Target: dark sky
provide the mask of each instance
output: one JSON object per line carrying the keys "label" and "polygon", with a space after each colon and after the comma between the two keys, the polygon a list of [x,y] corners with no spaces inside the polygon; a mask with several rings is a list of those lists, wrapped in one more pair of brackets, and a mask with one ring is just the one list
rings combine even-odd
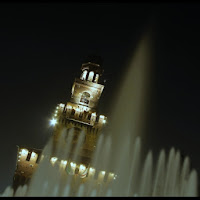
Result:
{"label": "dark sky", "polygon": [[200,4],[181,3],[177,4],[160,4],[152,3],[148,4],[124,3],[65,3],[33,4],[14,3],[6,4],[0,3],[0,81],[1,99],[0,97],[1,113],[0,118],[1,126],[0,155],[1,159],[0,184],[0,192],[11,183],[15,168],[17,149],[16,145],[24,145],[36,148],[42,148],[51,134],[48,123],[57,104],[62,102],[66,103],[69,99],[74,78],[80,76],[80,67],[85,57],[89,54],[97,54],[103,58],[104,75],[102,81],[106,79],[105,88],[99,105],[101,113],[107,115],[114,100],[113,96],[117,90],[126,65],[127,60],[132,53],[147,26],[153,24],[154,44],[152,51],[155,51],[155,73],[152,81],[153,89],[152,99],[149,104],[151,109],[146,136],[149,146],[155,155],[164,147],[167,153],[172,146],[181,151],[182,155],[190,157],[192,166],[200,173],[200,162],[199,158],[200,148],[199,105],[200,100],[199,87],[199,73],[200,61],[199,57],[200,37]]}

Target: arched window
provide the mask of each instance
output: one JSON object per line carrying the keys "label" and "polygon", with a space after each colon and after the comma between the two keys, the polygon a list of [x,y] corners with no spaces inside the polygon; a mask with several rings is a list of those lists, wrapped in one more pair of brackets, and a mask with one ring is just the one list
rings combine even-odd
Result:
{"label": "arched window", "polygon": [[89,104],[90,94],[87,92],[83,92],[81,97],[80,102],[82,102],[86,104]]}
{"label": "arched window", "polygon": [[92,70],[89,74],[88,79],[88,81],[93,81],[94,73]]}
{"label": "arched window", "polygon": [[80,78],[81,80],[85,80],[86,79],[87,71],[88,70],[84,70]]}
{"label": "arched window", "polygon": [[99,75],[100,74],[96,74],[94,82],[97,83],[98,83]]}

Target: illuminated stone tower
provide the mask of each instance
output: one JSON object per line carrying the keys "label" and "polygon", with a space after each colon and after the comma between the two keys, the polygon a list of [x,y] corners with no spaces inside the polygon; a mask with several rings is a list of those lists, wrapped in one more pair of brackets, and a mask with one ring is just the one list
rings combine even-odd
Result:
{"label": "illuminated stone tower", "polygon": [[[80,78],[76,78],[72,87],[71,96],[70,101],[65,104],[59,104],[56,111],[55,115],[51,122],[55,125],[54,132],[54,147],[55,149],[61,133],[64,127],[67,129],[66,138],[72,128],[74,129],[73,134],[73,144],[76,144],[78,136],[83,131],[85,132],[85,136],[84,143],[80,155],[81,159],[85,164],[89,163],[96,144],[97,139],[100,132],[106,122],[106,117],[97,113],[97,106],[104,87],[103,85],[98,83],[99,79],[103,72],[101,65],[101,60],[97,57],[93,57],[89,56],[81,68],[82,72]],[[73,149],[72,152],[73,155]]]}
{"label": "illuminated stone tower", "polygon": [[[71,96],[70,101],[65,104],[62,103],[58,104],[54,115],[50,125],[54,126],[53,133],[53,150],[51,159],[50,160],[52,164],[58,159],[54,156],[57,144],[62,135],[67,138],[68,134],[72,132],[73,133],[72,146],[70,156],[73,156],[73,146],[76,145],[78,136],[84,132],[84,141],[79,154],[80,161],[81,165],[76,165],[80,175],[80,167],[84,169],[88,168],[93,153],[96,145],[97,139],[101,130],[104,126],[106,122],[107,118],[103,115],[99,115],[97,110],[97,106],[103,90],[104,86],[99,83],[99,79],[103,72],[103,70],[101,66],[102,62],[100,57],[93,56],[89,56],[82,65],[81,69],[82,71],[80,78],[76,78],[72,87]],[[20,185],[28,183],[38,165],[41,155],[42,149],[38,149],[21,146],[18,148],[16,168],[13,180],[13,188],[16,189]],[[70,163],[66,160],[61,160],[60,165],[64,166],[63,169],[66,169]],[[86,177],[86,170],[84,176],[81,174],[82,177]],[[61,131],[65,128],[65,132]],[[63,142],[67,142],[64,139]],[[69,130],[73,129],[73,131]]]}

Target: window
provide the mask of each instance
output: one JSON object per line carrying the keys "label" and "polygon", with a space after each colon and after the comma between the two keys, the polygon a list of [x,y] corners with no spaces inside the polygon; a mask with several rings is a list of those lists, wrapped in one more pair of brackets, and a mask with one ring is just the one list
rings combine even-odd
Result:
{"label": "window", "polygon": [[94,82],[97,83],[98,83],[99,75],[100,74],[96,74]]}
{"label": "window", "polygon": [[88,79],[88,81],[93,81],[94,73],[92,70],[89,74]]}
{"label": "window", "polygon": [[84,70],[84,71],[81,76],[80,78],[81,80],[85,80],[86,79],[87,71],[88,70]]}
{"label": "window", "polygon": [[83,92],[81,97],[80,102],[82,102],[86,104],[89,104],[90,94],[87,92]]}

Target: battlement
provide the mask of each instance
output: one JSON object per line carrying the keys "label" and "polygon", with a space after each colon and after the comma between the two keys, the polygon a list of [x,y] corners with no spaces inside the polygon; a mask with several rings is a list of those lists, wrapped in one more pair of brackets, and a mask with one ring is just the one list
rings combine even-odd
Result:
{"label": "battlement", "polygon": [[[89,165],[82,164],[82,163],[78,164],[70,160],[60,160],[56,157],[50,157],[49,161],[53,167],[56,165],[59,167],[60,172],[65,174],[66,175],[71,175],[80,176],[78,177],[85,180],[83,181],[86,181],[92,178],[93,179],[99,183],[105,182],[107,183],[112,181],[116,179],[117,176],[113,173],[100,170],[97,170]],[[27,179],[31,178],[32,175],[38,166],[39,162],[45,157],[41,154],[41,150],[30,149],[24,148],[19,148],[18,151],[17,164],[17,168],[15,173],[16,175],[20,175],[26,178]]]}
{"label": "battlement", "polygon": [[61,171],[66,173],[69,175],[73,175],[78,176],[85,181],[92,179],[98,182],[99,183],[104,183],[102,182],[108,183],[116,179],[117,175],[111,172],[101,171],[103,170],[97,170],[89,165],[87,166],[83,164],[78,164],[74,162],[69,160],[70,161],[64,160],[60,160],[56,157],[51,157],[50,161],[53,166],[57,165]]}
{"label": "battlement", "polygon": [[32,149],[29,148],[29,150],[25,148],[20,148],[18,154],[18,162],[23,160],[37,164],[38,162],[39,164],[39,154],[40,150]]}
{"label": "battlement", "polygon": [[57,120],[58,121],[61,115],[66,118],[69,119],[75,120],[85,124],[90,125],[97,128],[101,128],[105,125],[107,121],[107,117],[106,117],[103,115],[98,115],[89,108],[85,106],[78,105],[70,102],[69,101],[66,105],[61,103],[57,106],[53,117],[55,125]]}

